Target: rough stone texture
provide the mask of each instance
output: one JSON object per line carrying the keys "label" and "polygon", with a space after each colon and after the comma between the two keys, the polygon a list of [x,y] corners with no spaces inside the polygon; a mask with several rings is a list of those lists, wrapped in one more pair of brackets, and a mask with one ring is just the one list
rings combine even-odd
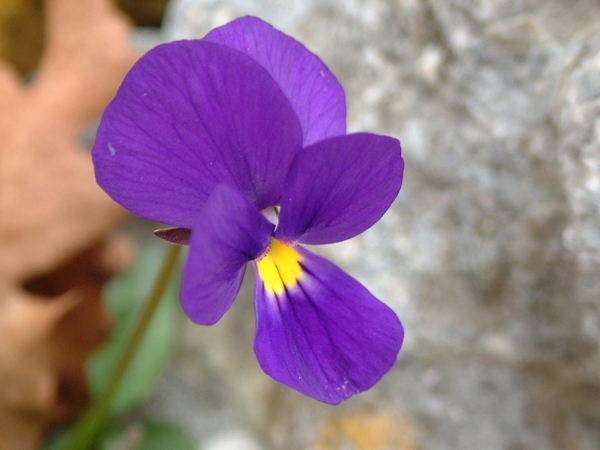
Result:
{"label": "rough stone texture", "polygon": [[[597,449],[600,441],[600,121],[600,3],[590,0],[300,0],[283,2],[228,0],[182,0],[172,3],[166,29],[167,39],[201,37],[211,28],[242,14],[256,14],[305,43],[333,69],[348,92],[349,128],[393,135],[401,139],[407,164],[405,183],[398,199],[380,223],[359,237],[324,251],[396,310],[406,326],[407,338],[396,366],[377,387],[335,408],[319,404],[269,380],[260,371],[252,355],[253,310],[249,286],[223,321],[210,329],[186,324],[181,351],[168,373],[153,407],[166,417],[181,415],[176,406],[186,405],[184,421],[200,440],[233,428],[253,433],[266,449],[317,449],[324,429],[345,433],[343,426],[331,426],[350,416],[376,414],[398,417],[414,438],[405,444],[373,443],[371,449],[390,448],[518,450]],[[339,438],[337,448],[361,448],[355,440]]]}

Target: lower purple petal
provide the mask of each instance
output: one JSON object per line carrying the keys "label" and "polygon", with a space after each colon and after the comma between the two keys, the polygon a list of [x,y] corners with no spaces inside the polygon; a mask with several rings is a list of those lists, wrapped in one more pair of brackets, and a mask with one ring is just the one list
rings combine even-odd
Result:
{"label": "lower purple petal", "polygon": [[273,225],[268,222],[241,193],[225,185],[218,185],[209,197],[192,230],[189,255],[183,273],[181,297],[182,307],[191,320],[200,324],[208,325],[216,323],[230,307],[239,291],[247,262],[251,261],[263,253],[267,247],[273,230]]}
{"label": "lower purple petal", "polygon": [[254,349],[259,362],[264,371],[275,379],[302,393],[325,403],[337,404],[355,394],[369,389],[383,377],[393,366],[403,341],[403,328],[395,313],[387,306],[376,298],[362,285],[331,262],[301,247],[294,247],[300,258],[301,272],[294,283],[286,282],[284,290],[273,290],[262,281],[257,264],[256,303],[257,332]]}

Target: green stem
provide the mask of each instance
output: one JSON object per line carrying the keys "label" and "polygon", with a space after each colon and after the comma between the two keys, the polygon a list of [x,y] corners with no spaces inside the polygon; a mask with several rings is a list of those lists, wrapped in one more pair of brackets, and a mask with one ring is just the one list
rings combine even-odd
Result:
{"label": "green stem", "polygon": [[104,392],[85,414],[80,421],[76,423],[68,437],[58,449],[63,450],[82,450],[92,448],[94,439],[110,413],[110,405],[124,375],[131,361],[135,355],[154,314],[169,284],[171,278],[177,266],[182,247],[177,245],[171,245],[166,255],[152,291],[142,310],[135,327],[127,343],[107,384]]}

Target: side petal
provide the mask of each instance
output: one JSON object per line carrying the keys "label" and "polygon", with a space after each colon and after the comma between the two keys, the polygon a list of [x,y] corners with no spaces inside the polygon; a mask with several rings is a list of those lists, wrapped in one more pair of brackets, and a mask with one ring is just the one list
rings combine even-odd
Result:
{"label": "side petal", "polygon": [[299,42],[279,31],[269,24],[255,17],[247,16],[233,21],[210,32],[204,39],[223,44],[247,54],[253,58],[270,73],[290,101],[300,121],[303,131],[303,142],[305,146],[326,138],[346,134],[346,104],[344,90],[336,78],[322,61]]}
{"label": "side petal", "polygon": [[199,324],[210,325],[218,321],[231,306],[239,290],[244,274],[246,263],[261,255],[267,247],[274,227],[268,222],[242,194],[225,185],[218,185],[208,199],[192,230],[189,255],[183,271],[181,297],[182,307],[191,320]]}
{"label": "side petal", "polygon": [[332,138],[316,143],[297,155],[290,169],[281,201],[280,221],[275,235],[277,239],[290,242],[298,241],[309,244],[321,244],[338,242],[355,236],[369,228],[382,217],[396,197],[402,184],[404,164],[399,141],[390,137],[366,133],[358,133],[350,135]]}
{"label": "side petal", "polygon": [[367,289],[332,263],[323,258],[300,247],[293,247],[299,256],[301,271],[295,282],[285,281],[285,289],[278,291],[272,282],[264,283],[257,263],[256,304],[257,333],[254,346],[258,361],[265,372],[278,381],[302,393],[325,403],[337,404],[355,394],[369,389],[383,377],[394,365],[403,340],[403,328],[395,313],[371,294]]}
{"label": "side petal", "polygon": [[281,195],[285,175],[294,156],[301,148],[302,132],[297,118],[288,100],[266,70],[246,55],[222,45],[205,41],[197,40],[173,42],[156,47],[141,58],[127,75],[115,98],[104,112],[93,151],[97,181],[115,200],[137,215],[178,227],[190,228],[207,198],[218,183],[228,184],[243,193],[260,210],[278,201]]}

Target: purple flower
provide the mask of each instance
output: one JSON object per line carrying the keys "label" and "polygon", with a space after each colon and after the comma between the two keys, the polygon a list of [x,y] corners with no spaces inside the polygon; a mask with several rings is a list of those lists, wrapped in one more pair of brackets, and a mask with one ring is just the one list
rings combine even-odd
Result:
{"label": "purple flower", "polygon": [[208,325],[217,322],[230,307],[239,290],[247,263],[252,261],[256,273],[255,304],[257,330],[254,349],[262,370],[277,380],[320,401],[335,404],[373,386],[393,366],[403,340],[403,327],[394,312],[334,264],[298,245],[334,243],[351,238],[372,226],[386,211],[399,192],[404,165],[398,140],[368,133],[345,134],[346,111],[344,91],[330,70],[301,44],[257,18],[245,17],[212,31],[202,40],[173,42],[152,49],[133,67],[103,116],[93,153],[98,183],[118,202],[138,216],[177,227],[157,234],[168,240],[191,245],[184,270],[181,297],[184,310],[194,322]]}

